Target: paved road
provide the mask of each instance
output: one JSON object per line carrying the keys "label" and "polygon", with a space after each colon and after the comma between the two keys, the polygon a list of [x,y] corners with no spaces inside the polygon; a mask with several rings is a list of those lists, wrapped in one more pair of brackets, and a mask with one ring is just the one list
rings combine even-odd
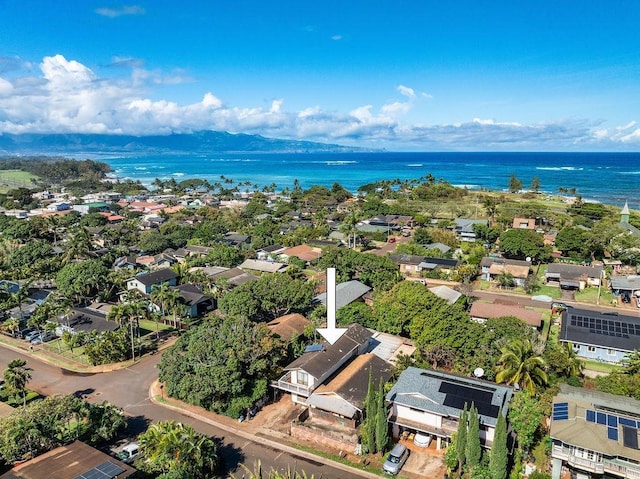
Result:
{"label": "paved road", "polygon": [[341,479],[351,477],[360,477],[329,466],[323,462],[310,460],[296,454],[288,454],[255,440],[249,440],[183,414],[175,412],[153,403],[148,396],[149,387],[157,377],[156,366],[160,359],[160,355],[145,357],[134,366],[113,372],[96,374],[74,373],[38,360],[29,353],[19,353],[3,346],[0,349],[0,371],[4,371],[11,360],[18,358],[25,359],[33,370],[29,387],[44,395],[63,394],[82,394],[89,402],[101,402],[105,400],[122,407],[127,414],[132,417],[132,435],[143,431],[148,423],[166,420],[174,420],[191,425],[201,433],[214,437],[220,441],[220,450],[228,472],[235,473],[238,478],[242,477],[242,472],[238,472],[238,465],[242,463],[251,468],[259,460],[266,471],[272,468],[286,470],[288,466],[315,475],[315,479]]}

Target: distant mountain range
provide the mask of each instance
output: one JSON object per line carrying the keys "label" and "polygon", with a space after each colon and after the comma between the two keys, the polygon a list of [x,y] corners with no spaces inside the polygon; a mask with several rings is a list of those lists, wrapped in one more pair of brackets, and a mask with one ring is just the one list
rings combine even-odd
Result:
{"label": "distant mountain range", "polygon": [[96,134],[0,134],[0,155],[28,154],[47,155],[56,155],[88,153],[124,153],[137,154],[239,152],[276,152],[280,153],[293,152],[341,152],[358,151],[360,149],[331,144],[327,144],[305,141],[297,141],[266,138],[259,135],[237,134],[214,131],[200,131],[189,134],[176,134],[143,136]]}

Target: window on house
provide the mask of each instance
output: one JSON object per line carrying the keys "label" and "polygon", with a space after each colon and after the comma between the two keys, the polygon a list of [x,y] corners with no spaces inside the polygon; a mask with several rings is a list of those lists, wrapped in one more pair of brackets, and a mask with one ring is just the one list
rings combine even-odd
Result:
{"label": "window on house", "polygon": [[303,385],[308,385],[309,379],[309,378],[308,374],[304,372],[298,371],[297,374],[297,383]]}
{"label": "window on house", "polygon": [[608,355],[610,356],[614,356],[616,355],[616,351],[612,349],[608,349],[607,352]]}
{"label": "window on house", "polygon": [[592,346],[588,346],[587,349],[588,352],[596,352],[596,347]]}

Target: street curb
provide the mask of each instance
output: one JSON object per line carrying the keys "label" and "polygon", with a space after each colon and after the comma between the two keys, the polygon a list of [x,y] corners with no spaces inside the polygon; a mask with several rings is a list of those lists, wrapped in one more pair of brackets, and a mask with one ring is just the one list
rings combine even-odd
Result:
{"label": "street curb", "polygon": [[[370,479],[379,479],[383,476],[378,475],[352,467],[325,457],[316,455],[303,450],[298,449],[262,436],[258,436],[258,433],[251,433],[238,429],[195,412],[187,408],[182,408],[173,404],[157,401],[157,396],[156,392],[160,390],[159,381],[155,380],[151,385],[149,389],[149,398],[155,404],[181,413],[203,422],[207,423],[228,432],[242,437],[245,439],[294,455],[301,456],[312,461],[324,463],[334,468],[347,472],[351,474]],[[262,432],[264,435],[264,428]]]}

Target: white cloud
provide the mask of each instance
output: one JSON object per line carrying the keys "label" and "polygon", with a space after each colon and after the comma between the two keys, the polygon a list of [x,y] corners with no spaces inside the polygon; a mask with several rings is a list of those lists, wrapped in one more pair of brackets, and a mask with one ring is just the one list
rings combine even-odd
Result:
{"label": "white cloud", "polygon": [[58,55],[43,58],[38,72],[13,78],[0,76],[0,133],[47,132],[89,132],[138,134],[160,134],[197,131],[205,129],[247,133],[281,138],[300,139],[360,146],[383,146],[390,149],[467,149],[504,150],[621,149],[637,149],[640,145],[640,130],[634,121],[618,126],[605,127],[602,121],[568,120],[531,124],[493,119],[476,118],[457,124],[417,124],[408,122],[405,115],[426,95],[404,85],[397,85],[396,92],[404,101],[391,101],[377,105],[372,102],[352,108],[348,113],[325,110],[318,105],[287,112],[284,99],[277,99],[263,107],[228,106],[212,92],[205,92],[199,101],[185,105],[168,99],[152,99],[150,92],[157,84],[191,81],[183,71],[162,72],[140,69],[141,62],[126,58],[114,58],[113,63],[133,67],[128,78],[102,78],[85,65]]}
{"label": "white cloud", "polygon": [[145,14],[145,9],[138,5],[131,5],[129,6],[123,6],[119,8],[112,8],[104,7],[95,9],[95,13],[99,15],[107,17],[112,18],[129,15],[141,15]]}
{"label": "white cloud", "polygon": [[95,77],[91,70],[80,63],[75,61],[67,61],[63,56],[58,54],[52,57],[45,57],[40,67],[44,77],[52,86],[62,86],[64,83],[70,87],[83,83],[91,82]]}
{"label": "white cloud", "polygon": [[0,96],[4,96],[8,95],[12,92],[13,88],[13,85],[8,81],[0,77]]}
{"label": "white cloud", "polygon": [[332,37],[331,35],[331,39],[334,41],[338,41],[343,39],[342,35],[334,35]]}

